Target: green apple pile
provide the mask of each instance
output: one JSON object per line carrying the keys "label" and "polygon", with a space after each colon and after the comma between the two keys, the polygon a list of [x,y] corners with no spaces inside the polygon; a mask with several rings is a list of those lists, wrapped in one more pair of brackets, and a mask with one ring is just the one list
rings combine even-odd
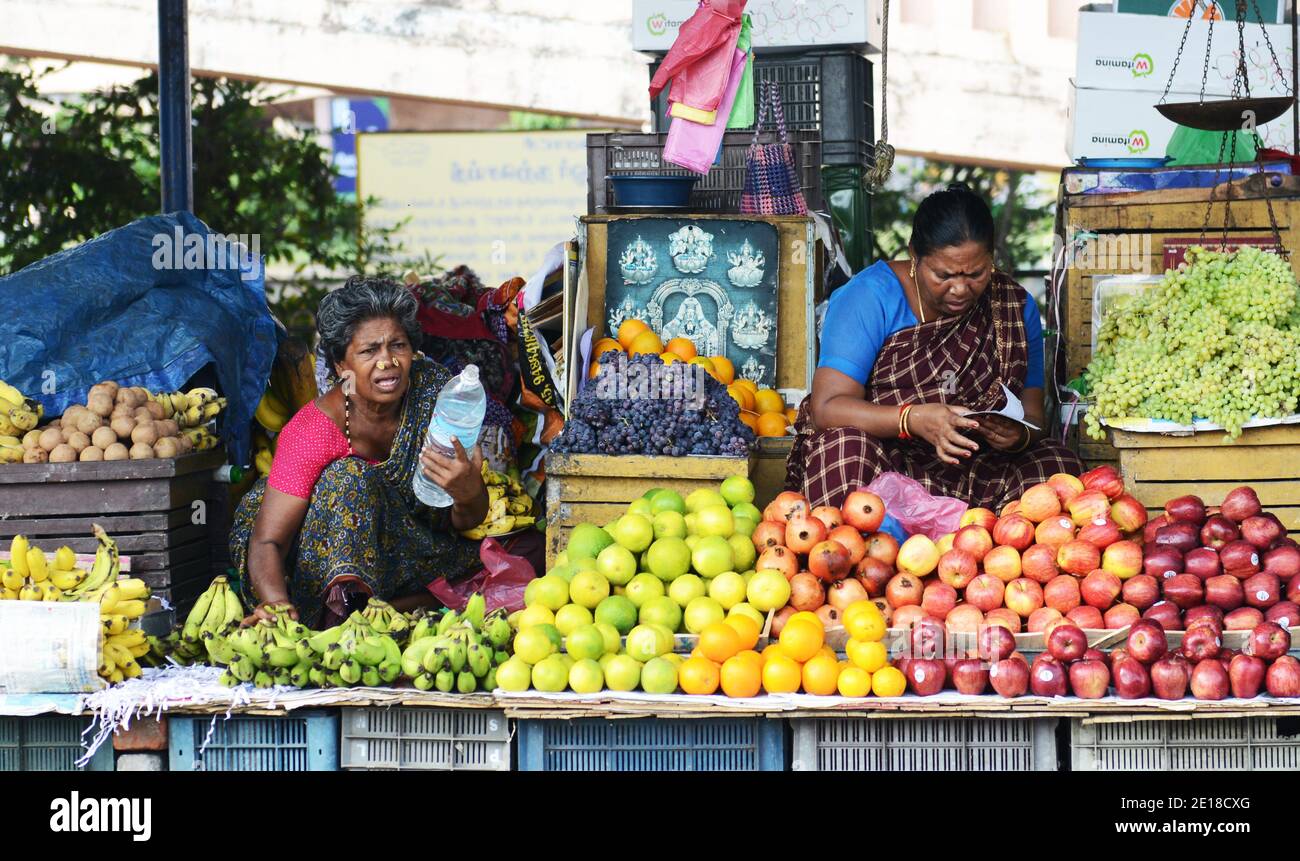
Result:
{"label": "green apple pile", "polygon": [[608,525],[580,524],[573,529],[566,547],[547,574],[531,582],[525,592],[525,608],[510,617],[516,629],[513,658],[498,668],[497,681],[501,689],[589,693],[605,690],[671,693],[677,689],[676,667],[685,656],[674,654],[677,634],[695,634],[732,614],[746,614],[762,627],[767,613],[786,605],[791,593],[788,582],[778,570],[755,572],[756,551],[750,536],[763,516],[754,504],[755,486],[744,476],[732,476],[715,489],[697,489],[684,498],[672,489],[654,488],[630,504],[625,514]]}

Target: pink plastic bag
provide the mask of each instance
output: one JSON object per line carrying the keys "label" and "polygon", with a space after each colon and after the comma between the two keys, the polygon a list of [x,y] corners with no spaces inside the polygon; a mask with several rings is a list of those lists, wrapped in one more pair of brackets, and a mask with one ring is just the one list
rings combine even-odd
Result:
{"label": "pink plastic bag", "polygon": [[495,538],[486,538],[480,544],[480,557],[485,567],[474,576],[452,583],[441,577],[428,585],[429,591],[446,606],[457,611],[464,609],[470,596],[476,592],[483,593],[488,612],[503,606],[509,613],[524,608],[524,589],[536,576],[533,566],[523,557],[510,554]]}
{"label": "pink plastic bag", "polygon": [[678,117],[673,117],[663,152],[663,160],[702,174],[707,174],[715,162],[748,58],[747,52],[736,49],[734,53],[730,79],[714,123],[708,126]]}
{"label": "pink plastic bag", "polygon": [[866,489],[880,497],[888,515],[893,517],[910,534],[923,534],[936,541],[944,535],[958,530],[960,519],[967,509],[968,504],[956,498],[943,496],[933,496],[917,481],[907,476],[893,472],[886,472],[877,476]]}

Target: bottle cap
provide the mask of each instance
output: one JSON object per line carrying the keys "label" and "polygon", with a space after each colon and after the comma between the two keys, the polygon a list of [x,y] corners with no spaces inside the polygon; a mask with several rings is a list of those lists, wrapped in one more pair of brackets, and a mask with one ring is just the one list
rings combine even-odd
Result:
{"label": "bottle cap", "polygon": [[462,370],[461,375],[467,383],[475,383],[479,382],[479,367],[475,364],[471,363],[466,365],[466,367]]}

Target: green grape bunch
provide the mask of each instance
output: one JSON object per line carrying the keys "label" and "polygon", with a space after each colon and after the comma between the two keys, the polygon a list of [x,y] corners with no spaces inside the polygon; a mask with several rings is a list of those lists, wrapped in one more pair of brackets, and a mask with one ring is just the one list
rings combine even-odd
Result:
{"label": "green grape bunch", "polygon": [[1097,337],[1097,348],[1085,374],[1096,402],[1085,418],[1089,436],[1104,440],[1100,418],[1144,417],[1187,424],[1205,418],[1226,428],[1232,438],[1238,437],[1248,420],[1294,415],[1300,402],[1300,287],[1288,261],[1274,253],[1249,245],[1231,253],[1192,247],[1177,270],[1167,270],[1160,284],[1137,295],[1121,297],[1105,311]]}

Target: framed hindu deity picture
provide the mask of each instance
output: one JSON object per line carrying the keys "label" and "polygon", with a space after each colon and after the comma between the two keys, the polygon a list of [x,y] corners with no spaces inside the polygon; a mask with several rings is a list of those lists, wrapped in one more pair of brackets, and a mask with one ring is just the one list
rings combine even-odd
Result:
{"label": "framed hindu deity picture", "polygon": [[778,237],[775,225],[759,221],[701,218],[641,218],[609,221],[606,251],[605,331],[616,332],[622,321],[635,318],[646,322],[665,344],[673,338],[689,338],[700,356],[726,356],[734,366],[737,374],[767,388],[776,386]]}

